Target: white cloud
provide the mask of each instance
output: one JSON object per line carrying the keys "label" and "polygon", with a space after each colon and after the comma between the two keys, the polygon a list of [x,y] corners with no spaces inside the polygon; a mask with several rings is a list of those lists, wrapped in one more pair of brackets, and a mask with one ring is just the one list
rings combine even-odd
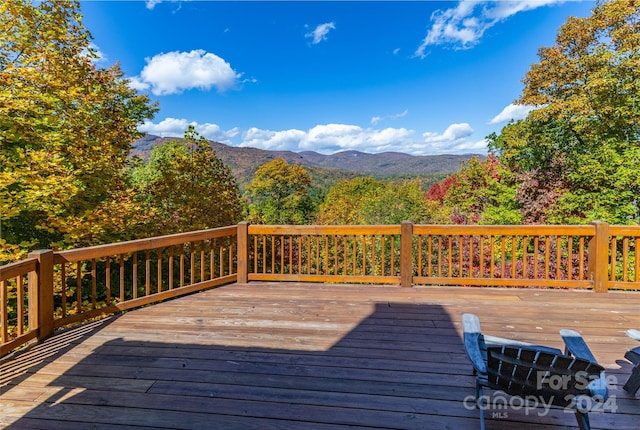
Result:
{"label": "white cloud", "polygon": [[423,133],[424,143],[429,146],[428,153],[445,153],[454,154],[486,152],[487,144],[486,140],[475,141],[469,138],[474,134],[473,128],[467,123],[453,123],[442,134],[431,132],[427,132]]}
{"label": "white cloud", "polygon": [[292,129],[275,131],[253,127],[243,132],[236,128],[224,131],[218,124],[206,123],[201,124],[183,119],[168,118],[156,124],[147,121],[139,128],[140,131],[163,137],[182,137],[187,127],[192,124],[197,131],[208,139],[234,146],[249,147],[271,150],[286,150],[295,152],[312,151],[328,154],[349,150],[355,150],[368,153],[399,152],[415,155],[486,153],[487,141],[475,141],[471,138],[474,131],[468,123],[452,124],[441,134],[428,132],[423,134],[421,139],[414,130],[402,128],[364,128],[356,125],[344,124],[325,124],[317,125],[307,130]]}
{"label": "white cloud", "polygon": [[407,109],[402,112],[395,114],[388,115],[384,116],[375,116],[371,118],[371,124],[373,125],[377,125],[380,121],[388,119],[394,120],[400,118],[405,117],[409,114]]}
{"label": "white cloud", "polygon": [[146,3],[146,8],[150,10],[153,10],[157,4],[161,3],[163,1],[161,0],[147,0]]}
{"label": "white cloud", "polygon": [[510,104],[503,109],[500,113],[490,120],[488,124],[493,125],[507,122],[513,120],[520,120],[526,118],[529,112],[535,109],[535,106],[526,105],[522,105]]}
{"label": "white cloud", "polygon": [[436,10],[431,17],[431,26],[426,36],[415,53],[416,56],[423,58],[427,55],[426,50],[427,46],[449,44],[458,49],[467,49],[477,44],[487,29],[517,13],[560,2],[565,0],[524,0],[480,2],[472,0],[461,0],[457,6],[446,10]]}
{"label": "white cloud", "polygon": [[305,38],[313,38],[312,44],[317,44],[324,40],[327,40],[327,36],[329,31],[336,28],[334,22],[330,22],[328,23],[320,24],[312,31],[305,34]]}
{"label": "white cloud", "polygon": [[232,145],[232,139],[240,133],[239,129],[235,128],[226,131],[221,129],[219,125],[211,123],[206,123],[200,124],[193,121],[190,122],[185,119],[167,118],[158,123],[153,123],[149,121],[145,121],[138,129],[142,132],[162,137],[183,137],[188,126],[191,125],[195,127],[196,131],[206,138],[214,141]]}
{"label": "white cloud", "polygon": [[217,55],[201,50],[193,50],[189,52],[176,52],[162,53],[146,59],[147,64],[138,76],[130,79],[130,86],[135,89],[144,90],[151,88],[152,94],[159,95],[179,94],[186,90],[193,89],[209,90],[215,86],[221,93],[235,86],[242,74],[236,73],[226,61]]}

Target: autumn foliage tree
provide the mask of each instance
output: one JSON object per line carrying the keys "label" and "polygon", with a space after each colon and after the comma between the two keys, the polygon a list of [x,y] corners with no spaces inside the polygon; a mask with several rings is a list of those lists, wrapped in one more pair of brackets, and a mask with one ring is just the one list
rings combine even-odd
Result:
{"label": "autumn foliage tree", "polygon": [[526,216],[531,222],[582,223],[597,219],[614,223],[640,222],[640,91],[640,4],[633,0],[613,0],[599,3],[587,18],[569,18],[559,31],[555,45],[539,49],[540,61],[532,66],[524,79],[525,88],[518,102],[536,107],[525,120],[510,124],[491,139],[491,148],[500,155],[501,161],[519,176],[520,200],[522,204],[533,205],[534,210]]}
{"label": "autumn foliage tree", "polygon": [[117,65],[106,69],[96,66],[97,55],[90,45],[91,36],[83,26],[78,3],[64,0],[32,2],[24,0],[8,0],[0,3],[0,227],[0,261],[15,260],[28,250],[40,247],[69,247],[93,244],[121,237],[135,224],[137,209],[124,180],[124,171],[131,142],[138,136],[137,127],[144,119],[151,118],[157,108],[147,98],[130,89]]}
{"label": "autumn foliage tree", "polygon": [[361,177],[348,180],[340,181],[330,189],[320,207],[317,219],[320,224],[398,224],[405,220],[420,223],[426,221],[426,203],[419,179],[400,182],[382,182],[370,177]]}
{"label": "autumn foliage tree", "polygon": [[248,220],[253,223],[270,224],[306,224],[312,215],[313,207],[309,192],[311,185],[311,177],[305,168],[296,164],[288,164],[284,159],[278,158],[259,167],[255,173],[254,178],[245,190],[249,203],[249,209]]}
{"label": "autumn foliage tree", "polygon": [[147,215],[147,222],[144,230],[146,235],[157,235],[183,232],[236,224],[242,217],[242,202],[236,181],[230,169],[217,156],[207,140],[196,132],[193,127],[189,127],[182,140],[169,140],[152,150],[148,162],[142,163],[133,170],[131,175],[136,195]]}

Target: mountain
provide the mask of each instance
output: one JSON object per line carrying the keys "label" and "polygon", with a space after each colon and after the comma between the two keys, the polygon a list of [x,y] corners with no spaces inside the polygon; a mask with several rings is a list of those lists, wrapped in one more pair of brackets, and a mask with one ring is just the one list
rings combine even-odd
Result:
{"label": "mountain", "polygon": [[[462,162],[479,155],[475,154],[455,155],[414,156],[397,152],[389,152],[373,154],[356,151],[344,151],[329,155],[308,151],[298,153],[290,151],[274,151],[245,147],[236,147],[217,142],[210,141],[211,146],[215,151],[217,156],[231,168],[241,186],[248,184],[259,166],[277,158],[282,158],[290,164],[296,163],[307,168],[313,178],[321,183],[333,182],[340,179],[362,176],[371,176],[381,179],[399,177],[403,178],[416,177],[440,178],[458,170]],[[178,138],[164,138],[151,135],[147,135],[134,142],[131,154],[147,160],[152,149],[168,140],[182,140]]]}

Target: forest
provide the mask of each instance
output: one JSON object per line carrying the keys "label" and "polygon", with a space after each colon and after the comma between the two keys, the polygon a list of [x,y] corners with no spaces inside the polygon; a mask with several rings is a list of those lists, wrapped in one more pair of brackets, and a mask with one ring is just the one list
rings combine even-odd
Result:
{"label": "forest", "polygon": [[192,128],[185,130],[184,139],[170,140],[154,148],[147,159],[131,156],[131,144],[140,137],[138,126],[160,109],[148,97],[130,88],[117,64],[107,68],[97,66],[89,32],[83,25],[77,1],[5,1],[0,9],[0,205],[0,264],[23,258],[31,249],[66,249],[234,224],[241,220],[266,224],[397,224],[404,220],[425,224],[584,224],[594,220],[617,224],[640,224],[640,6],[631,0],[600,1],[587,18],[569,18],[559,30],[553,46],[539,48],[538,58],[523,78],[524,89],[516,103],[535,107],[525,119],[509,123],[499,132],[489,136],[489,157],[466,160],[457,172],[443,178],[381,178],[358,176],[322,180],[303,166],[277,158],[258,167],[249,183],[241,184],[204,138]]}

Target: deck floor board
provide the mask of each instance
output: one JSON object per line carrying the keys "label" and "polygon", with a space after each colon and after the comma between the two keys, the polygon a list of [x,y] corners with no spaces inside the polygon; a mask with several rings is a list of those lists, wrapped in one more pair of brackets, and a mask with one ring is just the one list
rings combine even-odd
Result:
{"label": "deck floor board", "polygon": [[[461,339],[461,314],[469,311],[478,314],[485,333],[561,348],[560,328],[572,328],[580,331],[610,378],[610,394],[618,411],[590,414],[593,429],[636,429],[640,427],[640,399],[621,390],[631,366],[623,357],[626,349],[638,343],[624,335],[625,329],[640,328],[640,293],[616,292],[600,294],[584,291],[449,287],[402,288],[387,286],[252,282],[248,284],[233,284],[146,307],[56,333],[56,335],[0,361],[1,428],[15,429],[30,428],[181,429],[478,429],[478,412],[463,401],[474,394],[474,378]],[[562,410],[512,408],[505,413],[487,417],[488,429],[576,429],[574,416]]]}

